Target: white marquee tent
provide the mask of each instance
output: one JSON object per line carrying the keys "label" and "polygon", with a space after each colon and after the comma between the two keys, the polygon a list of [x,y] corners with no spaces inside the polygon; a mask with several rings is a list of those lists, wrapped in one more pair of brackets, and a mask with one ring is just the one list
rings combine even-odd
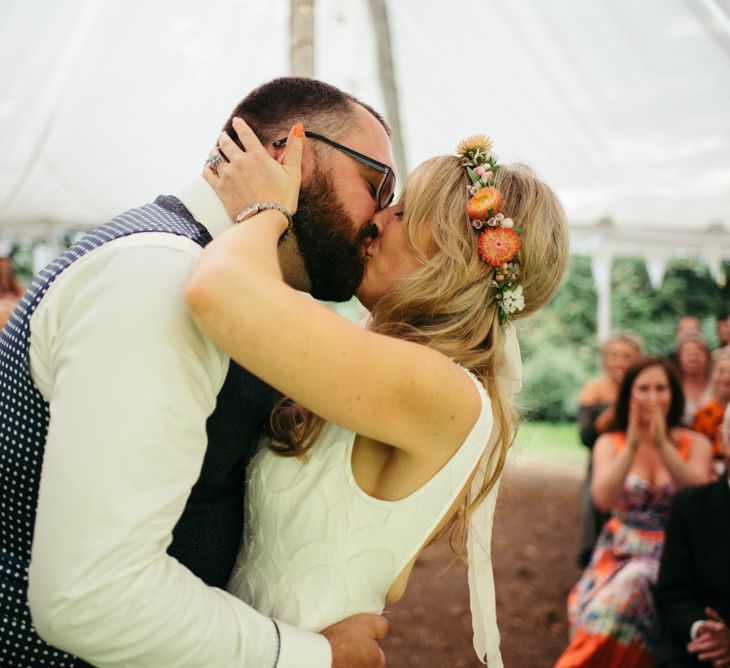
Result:
{"label": "white marquee tent", "polygon": [[[459,138],[479,131],[492,135],[502,160],[528,162],[561,196],[573,227],[574,248],[594,256],[597,285],[604,302],[610,258],[620,254],[643,254],[654,281],[661,280],[663,263],[676,253],[703,256],[714,271],[730,252],[730,0],[386,0],[400,125],[407,169],[433,154],[451,152]],[[236,102],[257,83],[290,72],[290,0],[0,0],[0,239],[52,238],[59,229],[93,226],[124,209],[176,189],[200,169],[219,128]],[[377,37],[371,15],[373,0],[314,0],[314,75],[344,88],[381,109],[385,109]]]}

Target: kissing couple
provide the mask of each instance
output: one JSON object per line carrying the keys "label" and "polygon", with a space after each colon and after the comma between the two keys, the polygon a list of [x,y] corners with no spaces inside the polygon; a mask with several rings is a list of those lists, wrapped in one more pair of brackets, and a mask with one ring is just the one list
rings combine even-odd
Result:
{"label": "kissing couple", "polygon": [[[2,549],[0,655],[2,666],[236,666],[240,668],[373,668],[386,665],[378,642],[388,630],[381,611],[402,595],[417,556],[434,537],[451,531],[455,550],[468,558],[475,650],[491,668],[501,667],[490,556],[492,519],[500,475],[517,426],[513,395],[519,386],[520,359],[512,320],[532,315],[553,297],[567,262],[568,240],[564,213],[553,192],[523,165],[500,165],[486,136],[462,141],[455,155],[429,159],[410,174],[394,204],[395,176],[386,123],[377,112],[348,94],[317,80],[281,77],[254,90],[235,108],[200,176],[176,194],[125,212],[92,231],[37,275],[0,334],[0,441]],[[355,294],[371,314],[364,328],[340,317],[305,293],[322,300],[346,300]]]}

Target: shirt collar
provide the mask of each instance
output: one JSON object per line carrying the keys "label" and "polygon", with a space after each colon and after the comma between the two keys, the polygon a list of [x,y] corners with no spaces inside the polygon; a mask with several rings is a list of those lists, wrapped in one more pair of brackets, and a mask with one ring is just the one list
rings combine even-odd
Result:
{"label": "shirt collar", "polygon": [[182,188],[176,195],[196,220],[205,226],[213,238],[215,238],[234,224],[231,220],[223,203],[214,190],[205,180],[202,176],[198,176]]}

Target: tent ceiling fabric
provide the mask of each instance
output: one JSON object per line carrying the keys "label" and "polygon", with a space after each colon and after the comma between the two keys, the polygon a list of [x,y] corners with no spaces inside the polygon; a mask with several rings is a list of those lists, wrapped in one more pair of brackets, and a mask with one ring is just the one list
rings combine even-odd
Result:
{"label": "tent ceiling fabric", "polygon": [[[730,227],[730,0],[563,0],[558,4],[534,0],[389,0],[388,7],[407,160],[411,168],[432,155],[452,152],[459,138],[482,131],[491,135],[502,160],[527,162],[559,193],[574,226],[586,225],[610,217],[616,227],[700,231],[714,224]],[[4,84],[0,104],[0,228],[21,234],[30,224],[74,227],[94,225],[124,209],[173,190],[198,173],[222,123],[241,96],[261,82],[288,72],[289,0],[218,0],[209,3],[175,0],[0,0],[0,70]],[[374,40],[367,0],[315,0],[315,76],[343,87],[382,110]]]}

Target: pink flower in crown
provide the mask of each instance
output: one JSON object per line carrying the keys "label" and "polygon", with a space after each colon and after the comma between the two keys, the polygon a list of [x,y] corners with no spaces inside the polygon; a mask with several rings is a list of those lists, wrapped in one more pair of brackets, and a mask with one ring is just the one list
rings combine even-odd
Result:
{"label": "pink flower in crown", "polygon": [[485,168],[481,165],[477,165],[473,170],[479,177],[483,177],[485,173]]}
{"label": "pink flower in crown", "polygon": [[478,219],[476,219],[471,221],[472,226],[476,229],[478,230],[482,228],[483,226],[483,221]]}
{"label": "pink flower in crown", "polygon": [[484,180],[488,183],[492,183],[494,178],[494,174],[491,170],[484,172]]}

